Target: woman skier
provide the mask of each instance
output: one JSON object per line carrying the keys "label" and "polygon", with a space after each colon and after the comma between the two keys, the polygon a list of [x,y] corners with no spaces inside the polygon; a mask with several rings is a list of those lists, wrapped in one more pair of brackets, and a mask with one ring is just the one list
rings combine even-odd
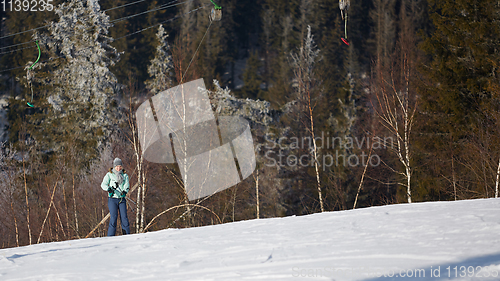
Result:
{"label": "woman skier", "polygon": [[118,213],[118,209],[120,214],[121,226],[123,234],[130,234],[130,228],[127,215],[126,200],[126,195],[129,190],[129,178],[122,166],[122,160],[116,157],[113,162],[113,166],[105,176],[100,187],[104,190],[108,192],[108,205],[110,216],[109,226],[107,236],[114,236],[116,232],[116,228]]}

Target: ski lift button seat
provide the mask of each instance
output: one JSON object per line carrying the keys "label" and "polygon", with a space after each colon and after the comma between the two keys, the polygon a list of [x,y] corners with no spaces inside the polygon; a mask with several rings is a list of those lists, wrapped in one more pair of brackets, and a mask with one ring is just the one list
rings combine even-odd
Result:
{"label": "ski lift button seat", "polygon": [[210,19],[213,21],[220,21],[222,16],[222,9],[220,9],[212,8],[210,16]]}

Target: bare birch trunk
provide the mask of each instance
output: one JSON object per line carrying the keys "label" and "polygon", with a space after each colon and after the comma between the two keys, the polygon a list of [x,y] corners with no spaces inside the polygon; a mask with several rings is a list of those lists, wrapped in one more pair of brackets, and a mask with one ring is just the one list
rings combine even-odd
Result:
{"label": "bare birch trunk", "polygon": [[[145,221],[144,217],[145,213],[145,197],[146,187],[145,183],[143,182],[141,190],[142,194],[141,201],[141,219],[140,228],[141,234],[144,230],[144,225]],[[143,176],[143,180],[144,182],[144,177]]]}
{"label": "bare birch trunk", "polygon": [[409,86],[408,88],[409,79],[408,81],[409,75],[409,73],[406,81],[407,85],[406,90],[405,107],[404,114],[404,121],[405,123],[404,128],[405,156],[405,163],[407,183],[407,191],[408,203],[412,203],[411,194],[411,186],[410,184],[411,180],[410,157],[409,144],[410,146],[409,132],[410,128],[409,127],[409,119],[408,112],[409,108],[408,104]]}
{"label": "bare birch trunk", "polygon": [[500,177],[500,158],[499,161],[497,168],[496,184],[495,189],[495,198],[498,198],[499,183]]}
{"label": "bare birch trunk", "polygon": [[[46,222],[50,212],[52,206],[53,206],[55,211],[63,233],[66,236],[64,232],[64,228],[62,224],[62,222],[60,218],[59,213],[54,203],[54,198],[57,185],[57,180],[56,182],[52,192],[51,199],[46,215],[46,216],[42,224],[42,225],[37,242],[37,244],[39,244],[44,228],[44,226]],[[56,226],[57,228],[57,224],[56,222]],[[51,234],[50,230],[49,233],[50,234]]]}
{"label": "bare birch trunk", "polygon": [[17,221],[14,210],[13,205],[12,194],[11,196],[11,203],[10,201],[11,208],[13,215],[15,227],[16,237],[16,246],[19,247],[19,235]]}
{"label": "bare birch trunk", "polygon": [[61,228],[61,230],[64,236],[64,239],[67,239],[68,237],[65,232],[63,223],[62,222],[60,215],[56,206],[55,205],[54,201],[52,204],[56,213],[57,219],[58,217],[59,225]]}
{"label": "bare birch trunk", "polygon": [[27,221],[29,240],[29,245],[32,245],[32,238],[30,222],[30,211],[29,204],[27,187],[26,174],[25,165],[24,156],[24,154],[22,158],[23,166],[23,172],[24,182],[25,194],[27,213]]}
{"label": "bare birch trunk", "polygon": [[133,144],[136,157],[136,167],[138,175],[138,182],[139,186],[137,194],[136,207],[136,218],[135,225],[136,233],[142,233],[142,224],[140,224],[140,220],[141,206],[143,206],[143,202],[141,202],[142,190],[143,188],[142,183],[144,179],[142,177],[142,169],[143,157],[139,145],[137,138],[137,129],[134,124],[133,120],[131,120],[130,124],[132,131],[133,136],[132,137]]}
{"label": "bare birch trunk", "polygon": [[365,175],[367,170],[368,165],[370,162],[372,151],[372,147],[370,147],[370,149],[367,162],[364,168],[360,182],[357,193],[355,199],[353,207],[354,210],[356,208],[359,195],[361,189],[363,184]]}
{"label": "bare birch trunk", "polygon": [[313,142],[313,155],[314,159],[315,169],[317,184],[318,194],[320,205],[321,212],[325,211],[323,202],[321,185],[319,171],[318,163],[317,148],[314,131],[314,125],[311,107],[309,105],[310,112],[311,130],[311,134]]}
{"label": "bare birch trunk", "polygon": [[[129,97],[129,110],[130,114],[128,120],[130,128],[132,133],[132,138],[128,140],[132,143],[136,159],[136,169],[138,177],[137,185],[138,187],[136,202],[135,209],[136,207],[135,225],[135,229],[136,233],[142,233],[144,229],[145,198],[145,183],[146,177],[143,165],[144,161],[144,157],[140,145],[138,127],[137,127],[132,114],[132,91]],[[146,135],[143,134],[145,139]],[[132,85],[129,86],[132,88]]]}
{"label": "bare birch trunk", "polygon": [[135,225],[136,233],[141,233],[140,224],[140,214],[141,208],[140,210],[141,200],[140,202],[141,194],[141,188],[140,185],[137,193],[136,204],[136,216]]}
{"label": "bare birch trunk", "polygon": [[[185,95],[184,86],[181,84],[180,87],[181,87],[182,99],[182,104],[183,108],[182,113],[183,135],[187,136],[186,103],[186,99]],[[191,212],[191,207],[189,204],[189,200],[187,192],[187,191],[184,187],[186,210],[189,221],[189,226],[191,226],[192,215]],[[188,177],[187,168],[187,162],[183,164],[185,178],[182,179],[184,183],[188,182],[187,175]],[[183,149],[187,149],[187,141],[185,137],[184,137],[182,141],[183,141]],[[187,161],[187,159],[183,159],[180,161]],[[182,79],[181,77],[181,82],[182,84]],[[179,159],[176,160],[179,161]]]}
{"label": "bare birch trunk", "polygon": [[257,219],[260,219],[260,210],[259,193],[259,171],[257,168],[256,173],[256,180],[255,178],[256,184],[256,207]]}
{"label": "bare birch trunk", "polygon": [[412,203],[411,190],[410,183],[411,177],[410,172],[410,168],[408,165],[406,168],[406,174],[408,175],[407,178],[407,189],[408,203]]}
{"label": "bare birch trunk", "polygon": [[[456,202],[457,198],[456,181],[454,165],[454,157],[452,154],[452,177],[453,183],[454,195],[454,199]],[[498,185],[498,170],[497,172],[497,187]],[[499,164],[500,165],[500,161]],[[500,166],[498,167],[500,168]]]}
{"label": "bare birch trunk", "polygon": [[232,220],[234,223],[235,219],[235,207],[236,199],[237,187],[235,186],[233,190],[233,194],[232,211]]}
{"label": "bare birch trunk", "polygon": [[72,191],[74,212],[75,224],[75,229],[77,237],[80,238],[79,231],[79,225],[78,221],[77,208],[75,192],[75,179],[74,170],[72,173]]}
{"label": "bare birch trunk", "polygon": [[67,237],[71,237],[70,230],[69,218],[68,209],[67,200],[65,190],[65,186],[64,181],[63,179],[62,187],[63,193],[63,197],[65,208],[65,213],[67,229]]}

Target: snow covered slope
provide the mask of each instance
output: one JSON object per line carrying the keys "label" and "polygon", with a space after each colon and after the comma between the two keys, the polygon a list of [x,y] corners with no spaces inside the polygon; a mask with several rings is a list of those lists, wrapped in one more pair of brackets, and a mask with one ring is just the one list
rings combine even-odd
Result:
{"label": "snow covered slope", "polygon": [[395,205],[337,212],[322,213],[305,216],[254,220],[188,229],[171,229],[138,235],[86,239],[44,244],[0,250],[0,280],[220,280],[363,280],[367,281],[394,280],[500,280],[500,198],[451,202],[433,202]]}

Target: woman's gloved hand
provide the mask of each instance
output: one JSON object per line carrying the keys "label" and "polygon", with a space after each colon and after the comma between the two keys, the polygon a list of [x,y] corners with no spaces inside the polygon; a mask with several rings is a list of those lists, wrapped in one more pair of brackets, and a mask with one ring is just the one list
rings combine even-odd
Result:
{"label": "woman's gloved hand", "polygon": [[114,190],[110,187],[108,187],[107,191],[109,195],[109,197],[112,197],[114,194]]}

